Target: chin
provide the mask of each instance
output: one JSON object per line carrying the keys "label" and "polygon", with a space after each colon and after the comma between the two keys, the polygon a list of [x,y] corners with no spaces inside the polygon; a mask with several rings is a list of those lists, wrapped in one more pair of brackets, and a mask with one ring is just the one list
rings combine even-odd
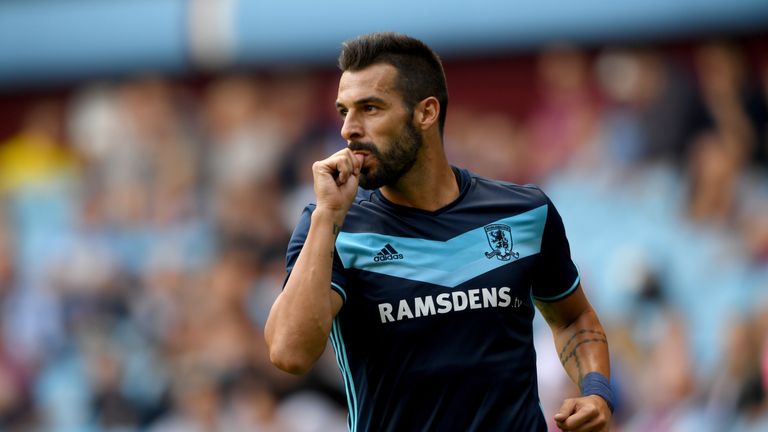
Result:
{"label": "chin", "polygon": [[359,182],[359,186],[367,190],[374,190],[380,188],[382,185],[380,179],[370,176],[370,170],[367,172],[363,172],[361,169],[361,176]]}

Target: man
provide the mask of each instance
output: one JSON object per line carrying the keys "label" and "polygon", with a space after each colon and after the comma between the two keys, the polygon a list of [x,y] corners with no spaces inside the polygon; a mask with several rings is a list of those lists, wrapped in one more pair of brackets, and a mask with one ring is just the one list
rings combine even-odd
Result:
{"label": "man", "polygon": [[606,431],[611,415],[608,348],[603,329],[582,291],[560,218],[550,200],[537,188],[492,181],[449,165],[441,142],[448,100],[443,68],[437,55],[419,40],[392,33],[374,33],[346,42],[339,59],[341,74],[336,105],[343,122],[341,133],[349,146],[313,166],[316,203],[306,208],[287,249],[288,278],[270,313],[265,332],[272,363],[281,369],[298,374],[306,372],[321,355],[330,336],[347,390],[350,431],[546,431],[546,424],[538,400],[532,325],[535,304],[551,326],[562,363],[572,379],[580,385],[583,397],[566,400],[554,418],[559,428],[569,431]]}

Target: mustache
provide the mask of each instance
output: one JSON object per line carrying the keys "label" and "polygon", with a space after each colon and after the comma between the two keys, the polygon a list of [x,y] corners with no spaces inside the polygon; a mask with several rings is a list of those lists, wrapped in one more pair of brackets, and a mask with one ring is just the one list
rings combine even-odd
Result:
{"label": "mustache", "polygon": [[353,141],[348,144],[348,148],[353,151],[367,151],[375,155],[378,155],[378,149],[370,142]]}

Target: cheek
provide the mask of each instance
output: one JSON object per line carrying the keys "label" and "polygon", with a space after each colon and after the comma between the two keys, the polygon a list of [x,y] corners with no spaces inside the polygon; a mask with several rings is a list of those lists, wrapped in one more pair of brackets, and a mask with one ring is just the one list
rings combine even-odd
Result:
{"label": "cheek", "polygon": [[371,130],[379,136],[390,138],[396,137],[403,133],[408,120],[406,116],[393,113],[387,113],[389,114],[379,116],[372,118],[370,124]]}

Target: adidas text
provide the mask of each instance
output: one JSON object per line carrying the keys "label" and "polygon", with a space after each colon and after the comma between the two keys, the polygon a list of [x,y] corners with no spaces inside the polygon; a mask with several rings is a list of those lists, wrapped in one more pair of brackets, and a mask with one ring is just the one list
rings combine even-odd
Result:
{"label": "adidas text", "polygon": [[401,254],[388,242],[377,254],[374,258],[373,257],[374,262],[379,262],[395,260],[401,260],[405,257]]}
{"label": "adidas text", "polygon": [[396,260],[403,259],[403,254],[392,254],[390,255],[378,255],[373,258],[375,263],[376,262],[387,261],[392,260]]}

